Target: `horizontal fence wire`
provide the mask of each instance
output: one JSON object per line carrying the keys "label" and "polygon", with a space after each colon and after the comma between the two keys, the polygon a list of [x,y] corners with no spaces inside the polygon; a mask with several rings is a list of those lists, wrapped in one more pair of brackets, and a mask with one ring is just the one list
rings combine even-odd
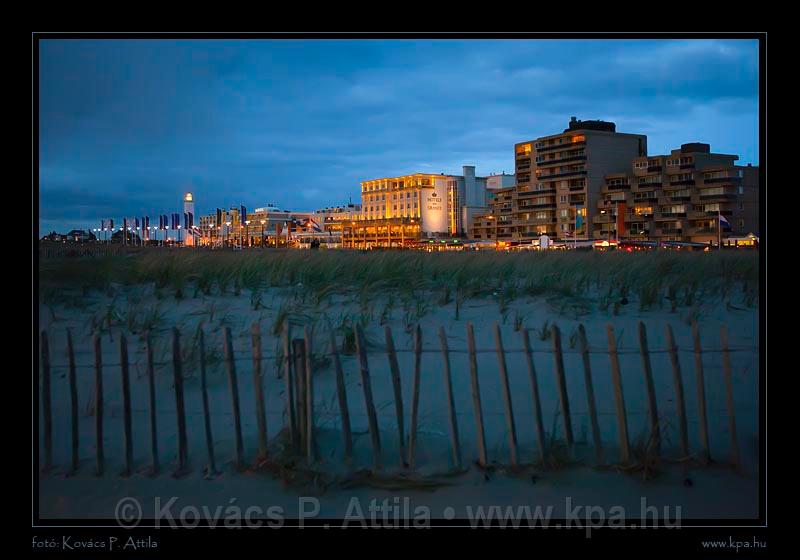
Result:
{"label": "horizontal fence wire", "polygon": [[[715,348],[699,350],[701,354],[740,353],[758,353],[758,348],[742,346],[727,349]],[[262,353],[262,360],[268,360],[285,359],[284,354]],[[250,354],[234,356],[233,361],[251,363],[253,358]],[[531,349],[531,355],[542,354],[553,354],[554,352],[551,348]],[[138,364],[136,357],[145,358],[145,353],[129,352],[130,364]],[[622,349],[615,352],[619,355],[634,354],[641,354],[641,349]],[[525,349],[504,348],[503,354],[525,354]],[[370,351],[365,354],[369,356],[377,356],[386,357],[387,349]],[[166,361],[152,361],[155,367],[171,366],[173,363],[171,359]],[[423,348],[421,354],[436,354],[441,355],[441,349]],[[475,354],[497,354],[497,349],[476,349]],[[605,355],[610,355],[609,350],[589,349],[588,354]],[[96,364],[92,363],[76,363],[75,367],[79,369],[94,368]],[[331,358],[335,355],[330,352],[314,352],[314,358],[326,357]],[[451,354],[469,354],[469,350],[450,348],[447,351]],[[696,354],[698,352],[691,348],[675,348],[678,353]],[[663,354],[670,353],[669,349],[651,349],[647,353],[652,354]],[[415,354],[414,349],[395,349],[395,354]],[[68,363],[50,363],[51,369],[68,368]],[[122,363],[108,362],[104,360],[102,363],[103,367],[120,367]],[[358,357],[355,353],[345,353],[340,350],[337,354],[340,358],[347,357]],[[74,355],[93,355],[93,352],[75,350]],[[561,354],[583,354],[577,350],[562,350]],[[224,358],[219,357],[219,363],[224,362]]]}
{"label": "horizontal fence wire", "polygon": [[[342,417],[339,412],[324,411],[315,406],[314,417],[321,416],[338,419]],[[446,412],[420,412],[420,416],[428,418],[446,418],[450,414]],[[506,417],[506,411],[487,409],[483,408],[481,413],[485,416]],[[265,412],[272,416],[285,416],[285,409],[266,408]],[[633,416],[643,416],[648,414],[647,410],[639,410],[626,408],[626,413]],[[350,410],[348,415],[353,417],[368,418],[368,412]],[[231,410],[224,410],[219,411],[215,410],[213,415],[231,417],[235,415]],[[203,410],[187,410],[183,413],[187,416],[204,416]],[[570,411],[570,417],[584,417],[589,415],[589,411]],[[151,414],[148,409],[131,408],[132,414]],[[176,409],[156,409],[157,414],[176,414]],[[617,412],[597,410],[597,416],[615,416]],[[708,412],[724,414],[727,410],[724,408],[708,408]],[[456,412],[457,417],[473,418],[472,412]],[[749,412],[756,411],[755,407],[737,408],[737,412]],[[383,414],[388,418],[394,418],[394,412],[388,410]],[[687,420],[697,420],[695,416],[687,413]],[[114,414],[109,416],[113,418]]]}

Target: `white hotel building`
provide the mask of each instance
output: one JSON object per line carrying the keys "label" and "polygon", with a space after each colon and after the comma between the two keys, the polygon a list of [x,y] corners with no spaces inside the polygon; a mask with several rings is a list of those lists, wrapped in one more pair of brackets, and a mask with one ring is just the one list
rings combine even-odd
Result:
{"label": "white hotel building", "polygon": [[419,173],[402,176],[365,181],[361,183],[362,199],[360,219],[353,221],[343,232],[343,244],[350,247],[366,246],[401,246],[424,238],[467,237],[474,215],[487,211],[491,190],[514,184],[514,176],[505,174],[486,177],[475,177],[475,166],[463,166],[463,175],[427,174]]}

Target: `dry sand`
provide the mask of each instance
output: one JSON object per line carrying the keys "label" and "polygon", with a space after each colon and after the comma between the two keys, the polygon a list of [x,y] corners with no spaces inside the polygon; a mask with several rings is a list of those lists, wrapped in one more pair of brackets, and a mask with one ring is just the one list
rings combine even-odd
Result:
{"label": "dry sand", "polygon": [[[366,487],[329,490],[320,495],[321,517],[343,516],[353,495],[364,501],[407,495],[414,505],[427,505],[435,518],[449,505],[460,518],[468,505],[553,505],[555,517],[563,513],[567,496],[575,503],[639,511],[641,498],[658,507],[681,505],[683,518],[752,518],[758,514],[758,309],[711,304],[690,309],[639,311],[636,301],[620,307],[618,316],[595,309],[582,316],[540,297],[513,300],[504,318],[495,299],[465,301],[456,321],[454,303],[437,307],[431,297],[429,310],[420,321],[424,341],[417,464],[422,475],[445,471],[451,466],[448,423],[437,329],[443,324],[448,336],[462,452],[468,472],[435,491],[389,491]],[[122,458],[122,416],[119,377],[119,344],[116,329],[103,334],[107,473],[101,478],[94,477],[93,357],[91,353],[91,316],[102,316],[112,299],[104,295],[91,296],[85,309],[40,306],[40,327],[49,329],[53,367],[54,471],[39,477],[41,518],[113,518],[117,501],[129,495],[141,499],[146,518],[156,499],[177,496],[181,504],[209,505],[280,505],[287,516],[296,516],[299,495],[315,494],[314,488],[289,488],[266,473],[237,473],[233,467],[233,423],[226,375],[222,362],[209,365],[210,402],[219,476],[208,480],[202,476],[206,458],[198,370],[184,370],[191,473],[177,480],[171,476],[176,454],[175,404],[169,351],[169,328],[178,325],[188,346],[200,321],[207,325],[206,345],[221,356],[220,319],[232,328],[236,352],[246,457],[252,461],[257,446],[249,326],[259,320],[264,334],[264,382],[270,439],[284,426],[284,382],[277,377],[274,357],[279,341],[269,332],[282,305],[290,300],[289,290],[270,289],[261,293],[262,308],[254,310],[250,294],[157,300],[149,289],[119,291],[113,305],[123,313],[131,299],[142,298],[138,308],[158,306],[163,316],[156,331],[157,397],[159,442],[163,467],[160,476],[149,478],[149,431],[143,342],[138,335],[129,335],[136,473],[127,479],[120,477]],[[593,380],[606,459],[614,462],[619,454],[605,327],[611,321],[616,329],[631,441],[637,442],[647,434],[647,409],[636,325],[641,319],[647,326],[659,413],[664,424],[664,456],[679,455],[672,372],[664,341],[664,325],[672,324],[680,351],[691,451],[699,450],[695,377],[689,321],[697,316],[704,348],[719,349],[719,325],[728,324],[731,345],[737,429],[743,464],[739,473],[729,467],[730,443],[720,353],[703,353],[712,466],[660,462],[655,478],[595,468],[580,354],[570,340],[579,322],[585,325],[592,353]],[[530,332],[548,438],[563,439],[550,342],[537,336],[546,321],[561,328],[577,464],[554,470],[537,470],[515,477],[498,471],[488,477],[473,465],[477,453],[466,349],[466,322],[474,323],[489,461],[508,463],[507,431],[492,332],[494,322],[502,323],[521,461],[528,464],[539,460],[532,410],[531,391],[520,336],[513,323],[519,314]],[[400,472],[395,413],[387,358],[383,350],[382,301],[372,304],[372,319],[364,329],[371,344],[369,362],[382,439],[384,469]],[[329,364],[315,373],[315,398],[321,470],[344,474],[333,368]],[[343,360],[356,445],[354,468],[371,468],[372,457],[357,359],[345,354]],[[70,459],[69,397],[65,350],[65,328],[72,328],[77,352],[82,467],[75,476],[65,476]],[[414,346],[399,302],[385,319],[392,328],[399,355],[407,428],[409,424]],[[347,313],[357,319],[365,311],[358,302],[339,297],[319,305],[297,303],[291,316],[298,323],[327,317],[336,326]],[[327,351],[323,320],[317,327],[316,351]]]}

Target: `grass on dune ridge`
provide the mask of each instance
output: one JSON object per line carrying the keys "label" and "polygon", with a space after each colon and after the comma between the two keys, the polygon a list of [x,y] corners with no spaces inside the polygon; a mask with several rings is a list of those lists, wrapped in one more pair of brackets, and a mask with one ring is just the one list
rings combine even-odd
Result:
{"label": "grass on dune ridge", "polygon": [[555,252],[547,253],[501,253],[477,252],[441,253],[381,251],[371,252],[335,251],[258,251],[238,253],[187,250],[170,253],[145,251],[133,254],[104,257],[44,260],[40,262],[40,287],[43,300],[53,302],[68,294],[88,295],[93,290],[109,290],[115,285],[129,286],[151,284],[158,290],[171,290],[177,298],[232,293],[238,295],[243,288],[254,292],[267,288],[290,288],[304,292],[318,302],[337,294],[356,295],[364,299],[396,294],[436,293],[439,303],[460,302],[466,299],[492,295],[507,302],[524,295],[568,298],[583,297],[607,307],[612,298],[634,296],[642,309],[668,302],[690,305],[700,297],[714,296],[729,301],[732,294],[749,306],[756,304],[758,289],[758,254],[750,251],[700,253],[667,251],[636,253]]}

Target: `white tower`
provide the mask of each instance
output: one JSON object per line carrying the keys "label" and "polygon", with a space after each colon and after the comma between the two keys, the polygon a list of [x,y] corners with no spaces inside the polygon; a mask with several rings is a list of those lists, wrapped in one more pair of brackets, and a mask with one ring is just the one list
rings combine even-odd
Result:
{"label": "white tower", "polygon": [[[183,211],[186,215],[190,214],[194,217],[194,221],[197,222],[197,217],[195,213],[194,200],[193,193],[189,192],[185,192],[183,199]],[[194,246],[196,241],[192,228],[188,228],[183,233],[185,246]],[[181,222],[183,218],[181,215]]]}

